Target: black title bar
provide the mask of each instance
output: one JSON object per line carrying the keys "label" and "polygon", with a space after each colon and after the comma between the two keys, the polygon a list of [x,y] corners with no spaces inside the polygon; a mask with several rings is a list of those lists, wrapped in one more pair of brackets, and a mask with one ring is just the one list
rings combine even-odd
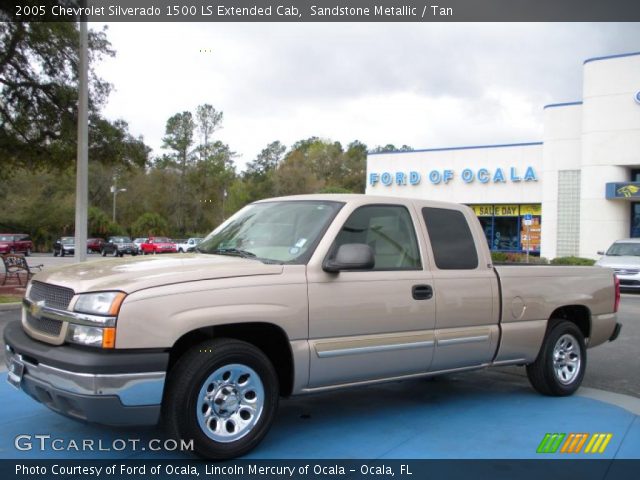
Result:
{"label": "black title bar", "polygon": [[308,1],[262,0],[59,0],[15,0],[0,9],[0,21],[76,21],[81,16],[86,15],[86,21],[93,22],[332,22],[486,22],[490,21],[529,22],[576,22],[589,21],[640,22],[640,0],[408,0],[314,0]]}

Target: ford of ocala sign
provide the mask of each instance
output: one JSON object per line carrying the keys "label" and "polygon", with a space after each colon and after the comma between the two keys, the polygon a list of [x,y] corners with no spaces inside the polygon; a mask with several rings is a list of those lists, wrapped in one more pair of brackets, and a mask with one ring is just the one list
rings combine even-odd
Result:
{"label": "ford of ocala sign", "polygon": [[[481,168],[476,171],[468,168],[463,169],[459,174],[460,179],[467,184],[477,181],[484,184],[490,183],[525,182],[538,181],[536,173],[532,166],[528,166],[522,175],[515,166],[508,169],[498,168],[492,171],[485,168]],[[422,179],[422,172],[410,171],[408,172],[370,172],[368,180],[370,186],[374,186],[378,184],[385,186],[398,185],[417,185],[421,183]],[[456,179],[457,175],[455,171],[448,169],[443,170],[435,170],[425,173],[427,180],[433,184],[448,184]]]}

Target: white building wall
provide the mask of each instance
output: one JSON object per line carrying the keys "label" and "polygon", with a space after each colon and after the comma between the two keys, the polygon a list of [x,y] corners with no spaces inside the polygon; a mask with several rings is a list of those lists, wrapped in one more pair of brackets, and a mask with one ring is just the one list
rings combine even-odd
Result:
{"label": "white building wall", "polygon": [[550,105],[544,109],[544,122],[542,172],[542,214],[541,237],[541,256],[548,258],[557,257],[558,227],[558,171],[579,170],[581,165],[582,108],[581,102],[572,104]]}
{"label": "white building wall", "polygon": [[584,66],[582,137],[580,255],[597,259],[597,251],[607,248],[613,240],[629,237],[630,205],[624,200],[605,200],[605,182],[629,181],[629,167],[640,166],[640,106],[634,100],[634,95],[640,88],[640,55],[612,58],[586,62]]}

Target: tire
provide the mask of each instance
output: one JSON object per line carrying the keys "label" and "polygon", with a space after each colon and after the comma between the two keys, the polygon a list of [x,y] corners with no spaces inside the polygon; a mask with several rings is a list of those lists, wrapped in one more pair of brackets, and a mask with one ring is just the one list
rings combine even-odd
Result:
{"label": "tire", "polygon": [[25,256],[31,256],[32,250],[31,252],[31,248],[27,248],[27,250],[25,252]]}
{"label": "tire", "polygon": [[118,255],[121,259],[124,255],[124,253],[120,252],[119,254],[118,252]]}
{"label": "tire", "polygon": [[277,410],[279,395],[278,377],[270,361],[262,351],[250,344],[239,340],[223,338],[205,342],[185,353],[170,371],[163,401],[163,420],[170,433],[176,437],[187,441],[193,439],[194,453],[210,459],[226,459],[238,457],[248,452],[258,445],[270,428]]}
{"label": "tire", "polygon": [[532,386],[539,392],[545,395],[556,396],[567,396],[572,394],[578,389],[582,382],[586,368],[587,362],[586,348],[583,334],[575,324],[565,320],[551,319],[552,324],[548,330],[537,358],[534,362],[526,367],[527,375]]}
{"label": "tire", "polygon": [[107,253],[106,250],[102,249],[101,253],[102,257],[106,257]]}
{"label": "tire", "polygon": [[87,248],[87,254],[91,254],[92,252],[93,251],[89,248]]}
{"label": "tire", "polygon": [[63,257],[65,256],[65,252],[64,249],[61,249],[60,256]]}
{"label": "tire", "polygon": [[55,257],[59,256],[58,255],[58,252],[54,250],[53,255]]}
{"label": "tire", "polygon": [[180,248],[179,250],[178,248],[178,253],[184,253],[182,248]]}
{"label": "tire", "polygon": [[112,256],[115,257],[119,256],[118,255],[118,251],[116,247],[112,253]]}

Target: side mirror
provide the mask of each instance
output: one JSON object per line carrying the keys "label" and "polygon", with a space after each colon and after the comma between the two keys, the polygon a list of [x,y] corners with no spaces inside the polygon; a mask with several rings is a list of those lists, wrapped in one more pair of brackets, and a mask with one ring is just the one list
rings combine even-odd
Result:
{"label": "side mirror", "polygon": [[373,251],[369,245],[363,244],[344,244],[339,247],[333,259],[326,260],[323,264],[323,270],[329,273],[337,273],[343,270],[361,270],[372,269],[375,265],[375,260]]}
{"label": "side mirror", "polygon": [[597,254],[603,256],[601,255],[605,255],[605,252],[603,251],[598,251]]}

